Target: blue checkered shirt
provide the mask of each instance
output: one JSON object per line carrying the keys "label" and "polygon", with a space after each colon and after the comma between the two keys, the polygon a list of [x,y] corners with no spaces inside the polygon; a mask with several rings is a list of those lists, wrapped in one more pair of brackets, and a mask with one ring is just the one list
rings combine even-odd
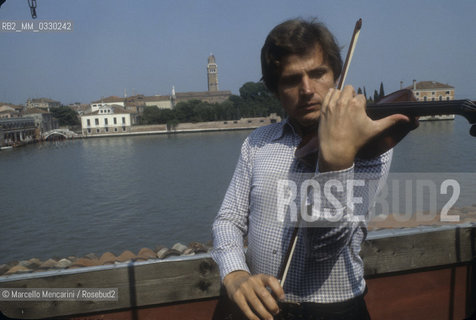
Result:
{"label": "blue checkered shirt", "polygon": [[[310,173],[308,168],[295,158],[295,151],[302,139],[287,120],[256,129],[246,139],[243,144],[237,166],[221,207],[213,224],[214,248],[211,255],[219,266],[222,279],[232,271],[243,270],[256,274],[278,275],[289,243],[294,226],[290,206],[283,210],[278,198],[278,190],[287,190],[278,188],[279,181],[294,181],[297,185],[306,179],[314,179],[320,187],[330,180],[345,183],[360,173],[364,173],[369,180],[378,181],[370,188],[357,188],[354,197],[360,196],[362,204],[356,206],[345,201],[348,191],[334,192],[339,203],[344,204],[341,208],[332,205],[327,201],[320,201],[319,210],[326,208],[331,215],[336,214],[337,210],[344,210],[346,216],[350,214],[368,216],[368,209],[372,204],[375,194],[385,181],[391,162],[391,151],[371,160],[355,160],[353,166],[342,171],[320,173],[318,168]],[[359,254],[362,242],[367,235],[366,219],[358,219],[359,222],[351,222],[341,219],[339,223],[330,224],[322,224],[322,220],[317,219],[299,230],[298,239],[295,251],[284,286],[287,301],[329,303],[347,300],[363,293],[365,289],[365,281],[363,277],[363,262]],[[300,209],[300,193],[294,200]],[[277,212],[285,212],[284,216],[279,219]],[[247,235],[248,242],[246,251],[244,239]],[[313,200],[306,200],[308,207]],[[298,208],[298,216],[303,213]]]}

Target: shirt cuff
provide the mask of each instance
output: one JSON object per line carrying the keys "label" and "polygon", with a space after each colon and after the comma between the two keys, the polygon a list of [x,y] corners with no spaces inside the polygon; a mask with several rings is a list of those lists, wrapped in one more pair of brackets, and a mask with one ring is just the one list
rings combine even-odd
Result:
{"label": "shirt cuff", "polygon": [[231,249],[224,250],[222,249],[213,249],[211,253],[213,258],[219,267],[221,280],[223,281],[226,275],[234,271],[241,270],[251,273],[246,263],[245,255],[243,249],[237,248],[233,248]]}

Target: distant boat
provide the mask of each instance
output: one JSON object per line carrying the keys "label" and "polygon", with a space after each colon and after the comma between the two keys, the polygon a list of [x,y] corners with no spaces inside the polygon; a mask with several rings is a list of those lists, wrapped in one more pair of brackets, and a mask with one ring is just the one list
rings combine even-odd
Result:
{"label": "distant boat", "polygon": [[8,150],[13,149],[13,146],[3,146],[5,147],[0,147],[0,150]]}
{"label": "distant boat", "polygon": [[430,121],[447,120],[453,120],[455,119],[455,115],[454,114],[452,115],[437,115],[427,116],[423,116],[418,119],[421,121]]}

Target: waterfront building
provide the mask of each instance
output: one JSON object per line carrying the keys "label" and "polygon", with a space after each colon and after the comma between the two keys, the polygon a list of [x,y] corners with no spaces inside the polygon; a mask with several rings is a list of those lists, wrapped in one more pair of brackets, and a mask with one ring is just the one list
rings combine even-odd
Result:
{"label": "waterfront building", "polygon": [[26,107],[27,109],[34,108],[44,109],[48,111],[49,112],[51,108],[60,107],[61,103],[58,101],[47,98],[36,98],[32,99],[28,99],[26,103]]}
{"label": "waterfront building", "polygon": [[[455,91],[453,86],[434,81],[422,81],[418,82],[414,79],[412,86],[407,87],[407,89],[411,89],[418,102],[419,101],[445,101],[454,100],[454,93]],[[453,120],[455,117],[455,115],[434,115],[432,116],[428,116],[420,117],[420,120]]]}
{"label": "waterfront building", "polygon": [[123,133],[131,131],[131,127],[134,121],[131,112],[120,106],[116,105],[108,106],[101,107],[97,110],[89,114],[83,115],[81,117],[82,132],[84,136],[88,136],[100,134]]}
{"label": "waterfront building", "polygon": [[36,128],[39,128],[39,134],[59,128],[59,121],[55,118],[48,112],[44,109],[36,108],[25,109],[23,116],[25,118],[30,118],[34,119]]}
{"label": "waterfront building", "polygon": [[418,102],[419,101],[435,101],[454,100],[454,93],[455,91],[453,86],[434,81],[422,81],[418,82],[415,80],[413,80],[413,84],[407,88],[412,90]]}
{"label": "waterfront building", "polygon": [[15,146],[21,145],[33,141],[38,135],[39,129],[36,127],[34,119],[30,118],[10,118],[8,119],[0,119],[0,147]]}

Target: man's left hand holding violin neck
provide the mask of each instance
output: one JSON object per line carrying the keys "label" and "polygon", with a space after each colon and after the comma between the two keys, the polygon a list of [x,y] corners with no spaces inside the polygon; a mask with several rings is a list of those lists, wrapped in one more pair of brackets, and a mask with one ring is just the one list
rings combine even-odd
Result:
{"label": "man's left hand holding violin neck", "polygon": [[[411,130],[415,128],[414,121],[407,116],[400,114],[396,114],[377,120],[370,119],[365,112],[366,100],[364,96],[356,93],[352,86],[348,85],[342,90],[334,89],[329,90],[322,104],[318,133],[319,141],[318,166],[320,172],[335,171],[342,170],[351,167],[357,155],[363,155],[360,150],[372,149],[373,156],[377,156],[389,150],[405,135]],[[390,130],[393,128],[401,128],[398,130]]]}

